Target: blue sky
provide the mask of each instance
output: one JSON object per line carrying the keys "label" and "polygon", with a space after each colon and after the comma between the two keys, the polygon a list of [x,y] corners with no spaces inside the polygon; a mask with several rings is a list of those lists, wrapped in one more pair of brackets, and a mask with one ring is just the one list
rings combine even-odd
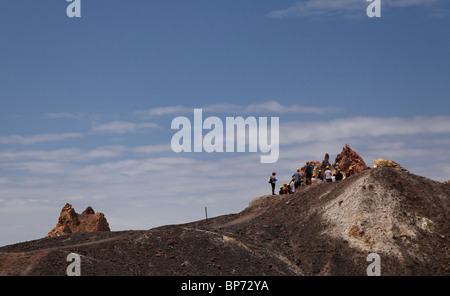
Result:
{"label": "blue sky", "polygon": [[[66,12],[67,2],[62,0],[22,1],[5,0],[0,3],[0,225],[0,245],[44,237],[55,225],[60,210],[68,201],[80,212],[89,205],[106,215],[112,230],[145,229],[161,225],[187,222],[203,218],[205,205],[211,216],[241,211],[254,197],[270,192],[266,177],[275,169],[282,180],[307,160],[321,160],[327,151],[333,159],[346,143],[359,152],[369,166],[378,157],[391,158],[415,173],[439,181],[450,180],[450,2],[442,0],[381,0],[381,18],[367,18],[366,10],[368,2],[361,0],[253,1],[153,1],[82,0],[81,18],[68,18]],[[178,116],[193,117],[193,108],[203,108],[205,115],[223,118],[227,116],[277,116],[280,120],[280,159],[274,164],[259,164],[259,153],[174,153],[169,144],[175,131],[170,129],[171,121]]]}

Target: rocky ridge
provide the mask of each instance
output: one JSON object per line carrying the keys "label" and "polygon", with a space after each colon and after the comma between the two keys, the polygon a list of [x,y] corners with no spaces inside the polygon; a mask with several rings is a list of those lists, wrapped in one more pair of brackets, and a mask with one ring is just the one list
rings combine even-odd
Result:
{"label": "rocky ridge", "polygon": [[0,275],[66,275],[67,257],[72,252],[81,255],[81,275],[335,275],[366,275],[368,254],[377,253],[381,259],[381,275],[450,275],[450,217],[449,210],[450,187],[441,183],[390,167],[380,167],[366,170],[338,182],[328,183],[324,182],[302,188],[292,195],[273,196],[267,195],[252,200],[242,212],[179,225],[169,225],[141,231],[135,231],[75,233],[0,247]]}

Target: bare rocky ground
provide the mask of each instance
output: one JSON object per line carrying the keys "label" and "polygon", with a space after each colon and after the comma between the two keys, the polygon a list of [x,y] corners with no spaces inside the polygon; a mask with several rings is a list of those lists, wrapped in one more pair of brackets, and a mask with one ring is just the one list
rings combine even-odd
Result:
{"label": "bare rocky ground", "polygon": [[449,204],[450,186],[425,178],[391,168],[377,168],[365,170],[340,182],[317,184],[302,188],[297,193],[287,196],[264,196],[254,199],[242,212],[180,225],[169,225],[148,230],[132,231],[78,233],[57,237],[52,237],[0,247],[0,275],[66,275],[67,255],[72,252],[81,255],[81,275],[255,275],[366,275],[367,257],[370,253],[377,253],[381,259],[381,275],[450,275]]}

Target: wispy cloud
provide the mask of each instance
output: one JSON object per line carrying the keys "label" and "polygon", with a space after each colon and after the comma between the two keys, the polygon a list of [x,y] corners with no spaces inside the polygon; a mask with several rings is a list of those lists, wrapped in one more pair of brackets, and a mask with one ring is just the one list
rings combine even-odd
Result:
{"label": "wispy cloud", "polygon": [[56,133],[54,134],[39,134],[28,136],[15,135],[5,136],[0,136],[0,144],[15,144],[28,145],[45,142],[58,141],[74,138],[79,138],[85,135],[82,133]]}
{"label": "wispy cloud", "polygon": [[138,146],[134,148],[133,147],[133,152],[141,154],[151,154],[163,152],[172,152],[172,149],[170,144],[161,144],[157,145],[154,145]]}
{"label": "wispy cloud", "polygon": [[442,0],[382,0],[382,3],[386,4],[387,6],[398,7],[421,6],[429,6],[437,3],[441,1]]}
{"label": "wispy cloud", "polygon": [[82,154],[81,150],[76,148],[67,148],[65,149],[59,149],[50,151],[40,150],[8,150],[0,151],[0,158],[2,163],[8,162],[19,161],[19,160],[24,161],[30,160],[30,159],[42,161],[66,161],[71,160],[78,157]]}
{"label": "wispy cloud", "polygon": [[146,122],[148,123],[137,123],[125,121],[115,121],[107,123],[98,125],[93,127],[92,131],[95,132],[119,133],[124,133],[135,132],[141,129],[154,128],[159,128],[159,125],[158,125],[154,123]]}
{"label": "wispy cloud", "polygon": [[[245,107],[244,110],[245,113],[272,113],[283,114],[287,113],[306,114],[314,114],[318,115],[325,114],[338,113],[343,111],[343,109],[338,107],[328,106],[312,107],[314,106],[303,106],[295,104],[293,105],[283,105],[275,101],[270,101],[259,104],[252,104]],[[236,109],[236,112],[240,112],[242,109]]]}
{"label": "wispy cloud", "polygon": [[38,162],[71,163],[78,164],[94,160],[118,158],[129,152],[129,156],[135,156],[157,154],[167,152],[172,152],[170,144],[160,144],[158,145],[151,145],[132,147],[122,145],[106,146],[101,146],[88,150],[84,150],[77,148],[67,148],[51,150],[14,150],[10,149],[6,150],[0,150],[0,166],[7,168],[10,163],[19,162],[27,162],[31,161]]}
{"label": "wispy cloud", "polygon": [[153,108],[146,110],[138,110],[133,113],[140,118],[146,119],[166,115],[176,115],[192,113],[194,108],[202,108],[203,112],[217,113],[222,114],[280,114],[294,113],[299,114],[328,114],[342,112],[342,108],[330,106],[315,107],[313,106],[304,106],[295,104],[291,105],[283,105],[276,101],[269,101],[246,105],[229,104],[225,103],[193,107],[179,106],[173,106]]}
{"label": "wispy cloud", "polygon": [[182,114],[190,112],[192,112],[192,108],[189,108],[185,107],[178,105],[180,106],[175,106],[161,107],[153,108],[146,110],[138,110],[134,112],[135,115],[141,118],[149,118],[159,116],[175,114]]}
{"label": "wispy cloud", "polygon": [[299,2],[287,8],[283,9],[275,10],[267,14],[267,17],[272,18],[300,17],[309,16],[328,16],[332,15],[353,13],[357,11],[364,13],[365,2],[358,0],[308,0],[306,1]]}
{"label": "wispy cloud", "polygon": [[45,113],[46,117],[51,118],[57,119],[60,118],[73,119],[80,120],[84,120],[89,116],[85,113],[80,113],[62,112],[55,112],[53,113]]}
{"label": "wispy cloud", "polygon": [[[281,144],[304,143],[314,141],[323,141],[341,139],[348,139],[360,137],[372,137],[374,138],[386,136],[403,136],[426,135],[450,134],[450,117],[446,116],[438,116],[434,117],[421,117],[405,118],[393,117],[389,118],[373,117],[363,117],[341,118],[330,121],[314,122],[304,122],[286,123],[280,126]],[[302,133],[298,133],[292,126],[299,126],[303,126]]]}
{"label": "wispy cloud", "polygon": [[[298,2],[287,8],[272,11],[267,14],[267,17],[272,18],[303,17],[328,17],[335,16],[346,17],[365,16],[367,7],[370,3],[363,0],[307,0]],[[403,8],[416,6],[431,7],[442,0],[381,0],[381,4],[383,9],[391,7],[394,8]]]}
{"label": "wispy cloud", "polygon": [[137,123],[125,121],[114,121],[112,122],[95,125],[90,132],[82,132],[60,133],[52,133],[29,135],[26,136],[22,135],[18,135],[0,136],[0,144],[7,145],[12,145],[17,144],[26,146],[40,143],[60,141],[76,138],[80,138],[93,133],[116,133],[120,134],[137,132],[138,130],[160,128],[158,124],[147,122]]}
{"label": "wispy cloud", "polygon": [[86,121],[91,123],[92,124],[97,124],[101,119],[110,118],[111,120],[117,117],[116,115],[110,114],[86,113],[88,112],[55,112],[53,113],[47,113],[44,115],[48,118],[53,119],[70,119],[80,121]]}

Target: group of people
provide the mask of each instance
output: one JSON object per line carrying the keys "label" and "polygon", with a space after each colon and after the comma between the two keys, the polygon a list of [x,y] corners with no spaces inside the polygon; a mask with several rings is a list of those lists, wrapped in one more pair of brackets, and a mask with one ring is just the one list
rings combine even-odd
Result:
{"label": "group of people", "polygon": [[[306,183],[305,185],[304,180],[299,168],[297,170],[292,176],[292,178],[289,183],[283,183],[283,186],[280,186],[279,191],[279,195],[289,194],[293,194],[299,187],[304,186],[310,185],[314,182],[320,181],[327,182],[333,182],[343,180],[343,175],[339,168],[336,173],[332,173],[332,172],[329,166],[326,166],[326,170],[322,174],[322,170],[319,170],[317,178],[313,172],[313,168],[308,160],[306,162],[306,166],[305,173]],[[267,181],[271,184],[272,190],[272,195],[275,195],[275,189],[277,180],[276,175],[274,171]],[[346,177],[352,176],[353,172],[352,167],[350,167]]]}
{"label": "group of people", "polygon": [[[279,191],[279,195],[295,193],[296,189],[301,186],[304,186],[303,179],[299,169],[297,169],[297,170],[293,175],[291,181],[288,183],[283,183],[283,186],[280,186]],[[271,177],[269,178],[268,182],[271,183],[272,187],[272,194],[275,195],[275,190],[277,178],[276,180],[276,172],[273,172]]]}

